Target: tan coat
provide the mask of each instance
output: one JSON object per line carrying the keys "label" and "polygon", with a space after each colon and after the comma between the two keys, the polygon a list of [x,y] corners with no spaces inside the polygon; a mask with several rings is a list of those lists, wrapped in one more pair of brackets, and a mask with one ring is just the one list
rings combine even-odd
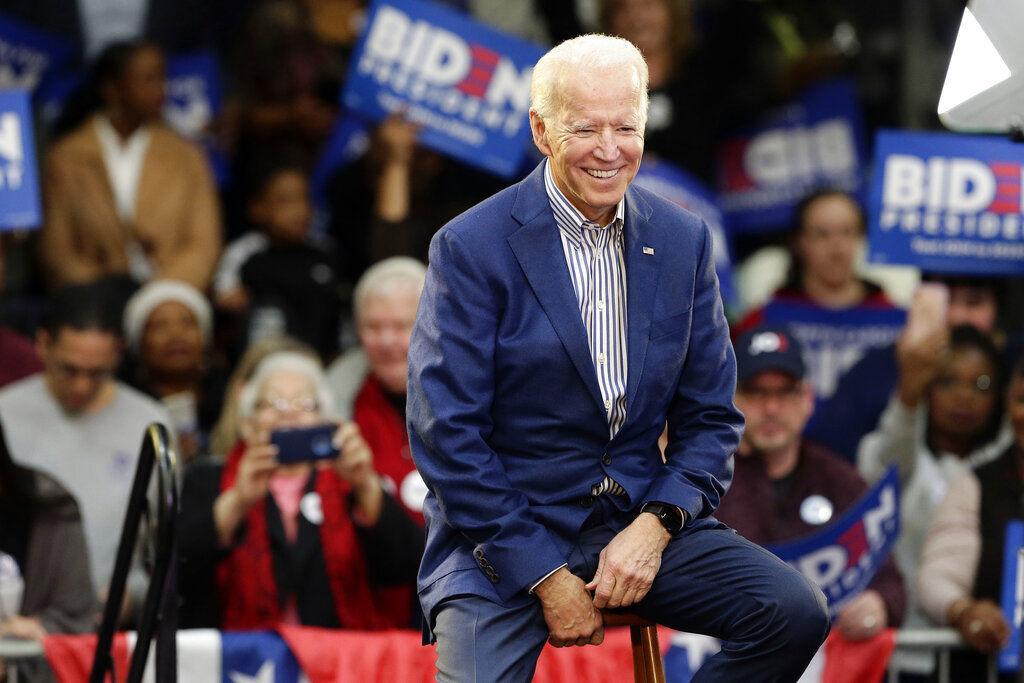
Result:
{"label": "tan coat", "polygon": [[124,224],[119,217],[94,122],[91,118],[56,144],[47,157],[44,186],[45,220],[40,246],[41,259],[53,286],[91,281],[103,276],[127,274],[126,238],[138,240],[153,266],[156,277],[181,279],[204,291],[207,287],[219,255],[222,237],[218,198],[210,170],[200,150],[162,124],[155,126],[144,159],[136,197],[135,225]]}

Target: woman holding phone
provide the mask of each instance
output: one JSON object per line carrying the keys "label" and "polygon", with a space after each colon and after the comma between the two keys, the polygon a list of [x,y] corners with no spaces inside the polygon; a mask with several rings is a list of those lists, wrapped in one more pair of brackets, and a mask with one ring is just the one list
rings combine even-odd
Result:
{"label": "woman holding phone", "polygon": [[[331,427],[332,403],[319,363],[300,353],[282,352],[264,358],[237,399],[242,422],[242,437],[222,464],[198,464],[188,471],[183,487],[179,542],[181,551],[182,626],[233,629],[268,628],[280,623],[360,630],[411,626],[411,606],[402,613],[382,610],[376,593],[385,587],[413,583],[422,550],[422,532],[383,490],[372,466],[372,454],[353,422]],[[323,436],[326,431],[334,448],[324,448]]]}

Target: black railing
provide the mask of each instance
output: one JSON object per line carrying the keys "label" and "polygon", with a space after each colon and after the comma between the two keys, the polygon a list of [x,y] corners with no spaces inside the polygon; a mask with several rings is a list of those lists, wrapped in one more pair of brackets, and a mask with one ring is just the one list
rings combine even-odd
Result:
{"label": "black railing", "polygon": [[142,679],[151,642],[156,637],[155,679],[157,683],[176,683],[177,669],[176,637],[177,621],[177,594],[176,577],[177,551],[175,526],[179,507],[179,468],[167,428],[154,422],[146,430],[141,448],[109,590],[98,635],[96,650],[89,679],[90,683],[103,683],[108,674],[115,681],[112,645],[122,610],[127,582],[136,548],[141,523],[148,508],[147,495],[154,467],[157,471],[155,514],[148,516],[150,526],[147,541],[152,544],[152,572],[138,627],[138,637],[130,658],[127,683],[139,683]]}

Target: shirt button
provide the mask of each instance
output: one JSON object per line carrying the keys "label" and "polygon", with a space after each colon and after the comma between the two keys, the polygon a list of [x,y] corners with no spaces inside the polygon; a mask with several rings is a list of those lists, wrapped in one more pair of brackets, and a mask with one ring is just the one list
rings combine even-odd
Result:
{"label": "shirt button", "polygon": [[606,360],[606,354],[602,352],[598,354],[598,363],[602,365],[605,364]]}
{"label": "shirt button", "polygon": [[611,406],[611,400],[606,399],[604,402],[604,405],[606,409],[610,408]]}
{"label": "shirt button", "polygon": [[605,452],[602,457],[601,460],[602,464],[606,466],[610,465],[612,461],[611,455],[609,453]]}
{"label": "shirt button", "polygon": [[597,301],[597,307],[598,311],[604,311],[605,309],[605,302],[602,298]]}

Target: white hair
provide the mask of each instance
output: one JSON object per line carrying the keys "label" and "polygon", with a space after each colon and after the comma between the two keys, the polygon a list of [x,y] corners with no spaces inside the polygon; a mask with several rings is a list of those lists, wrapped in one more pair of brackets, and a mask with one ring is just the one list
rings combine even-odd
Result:
{"label": "white hair", "polygon": [[353,296],[353,303],[355,319],[359,320],[362,307],[368,297],[374,294],[383,294],[403,287],[420,293],[423,289],[427,270],[425,265],[416,259],[403,256],[395,256],[383,260],[370,267],[359,279],[354,289]]}
{"label": "white hair", "polygon": [[648,66],[641,52],[630,42],[622,38],[600,34],[587,34],[564,41],[547,52],[535,65],[532,73],[530,94],[531,108],[541,119],[552,120],[557,117],[566,104],[561,95],[565,80],[582,70],[599,70],[617,68],[627,68],[632,70],[633,85],[637,92],[641,131],[645,127],[648,113]]}
{"label": "white hair", "polygon": [[328,387],[324,372],[320,363],[304,354],[291,351],[284,351],[271,354],[262,360],[256,367],[251,378],[243,387],[238,398],[238,414],[243,418],[251,416],[255,411],[263,386],[272,374],[284,371],[305,375],[313,385],[321,414],[327,417],[334,417],[336,412],[333,397]]}

